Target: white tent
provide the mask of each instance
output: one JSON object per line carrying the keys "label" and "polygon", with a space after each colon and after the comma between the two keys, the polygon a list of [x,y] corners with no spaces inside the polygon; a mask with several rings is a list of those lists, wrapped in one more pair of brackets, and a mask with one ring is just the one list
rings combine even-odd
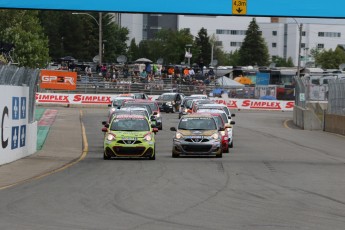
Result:
{"label": "white tent", "polygon": [[233,88],[243,88],[246,86],[236,81],[224,76],[221,77],[217,79],[217,84],[221,86],[225,86]]}

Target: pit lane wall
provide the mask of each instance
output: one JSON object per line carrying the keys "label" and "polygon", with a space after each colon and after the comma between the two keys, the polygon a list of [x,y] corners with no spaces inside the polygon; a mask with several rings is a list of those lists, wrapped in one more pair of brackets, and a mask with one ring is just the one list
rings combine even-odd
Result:
{"label": "pit lane wall", "polygon": [[25,86],[18,86],[0,85],[0,91],[2,95],[0,98],[1,126],[0,139],[1,143],[0,152],[0,165],[8,163],[32,154],[36,152],[37,134],[37,122],[29,123],[28,114],[30,104],[29,103],[29,87]]}
{"label": "pit lane wall", "polygon": [[[54,104],[77,105],[106,105],[111,104],[111,101],[118,95],[114,94],[112,95],[98,94],[70,94],[48,93],[36,93],[36,104]],[[239,109],[262,110],[287,111],[293,111],[294,105],[294,101],[265,100],[246,99],[226,98],[211,98],[216,102],[220,104],[225,104],[231,109]],[[157,99],[160,95],[149,95],[150,99],[153,100]]]}

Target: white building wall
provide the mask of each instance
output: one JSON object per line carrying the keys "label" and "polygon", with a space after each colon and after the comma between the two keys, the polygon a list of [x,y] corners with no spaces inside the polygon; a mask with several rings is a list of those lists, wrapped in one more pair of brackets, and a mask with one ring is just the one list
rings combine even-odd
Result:
{"label": "white building wall", "polygon": [[129,14],[121,13],[121,26],[123,27],[127,27],[129,30],[129,36],[128,34],[129,39],[127,43],[128,46],[134,37],[136,42],[138,45],[140,41],[143,40],[143,14]]}
{"label": "white building wall", "polygon": [[[265,41],[269,51],[271,57],[274,56],[284,57],[284,37],[285,39],[284,32],[284,24],[282,23],[258,23],[260,31],[262,31],[262,35]],[[272,32],[276,32],[275,34]],[[273,44],[275,44],[275,48],[274,46]]]}
{"label": "white building wall", "polygon": [[[267,43],[269,50],[271,56],[276,55],[280,57],[284,57],[284,46],[286,45],[286,58],[291,57],[296,67],[298,63],[299,34],[299,24],[291,22],[287,24],[287,31],[286,35],[284,35],[284,23],[258,23],[261,31],[262,29],[264,39]],[[304,35],[301,40],[301,56],[306,57],[310,55],[310,50],[318,47],[318,45],[323,45],[324,49],[327,50],[331,49],[333,50],[340,44],[345,44],[345,25],[337,24],[311,24],[307,23],[302,25],[302,30]],[[326,34],[323,38],[319,36],[319,32],[329,33],[334,34],[340,33],[340,37],[328,37]],[[301,66],[303,66],[309,61],[313,61],[311,57],[305,59],[301,59]],[[272,46],[272,42],[277,42],[277,47],[275,50]],[[277,31],[277,36],[272,36],[272,31]],[[285,44],[284,40],[285,36],[287,36],[287,40]]]}

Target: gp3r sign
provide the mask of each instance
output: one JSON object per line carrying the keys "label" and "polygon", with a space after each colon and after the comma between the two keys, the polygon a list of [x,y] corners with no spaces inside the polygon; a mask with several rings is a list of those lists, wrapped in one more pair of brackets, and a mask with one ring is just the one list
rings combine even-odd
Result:
{"label": "gp3r sign", "polygon": [[29,91],[28,87],[12,86],[0,86],[0,90],[5,97],[0,98],[0,119],[1,126],[0,139],[1,143],[0,152],[0,163],[7,158],[12,154],[17,155],[22,151],[26,151],[27,141],[27,135],[26,137],[28,120],[27,116],[28,112],[28,99]]}

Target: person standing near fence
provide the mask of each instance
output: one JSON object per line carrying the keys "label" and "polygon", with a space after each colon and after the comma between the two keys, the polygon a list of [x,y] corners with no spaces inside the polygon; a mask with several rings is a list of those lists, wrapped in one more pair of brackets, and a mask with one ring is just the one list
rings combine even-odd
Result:
{"label": "person standing near fence", "polygon": [[88,78],[88,79],[92,79],[93,75],[92,74],[92,68],[88,65],[87,67],[86,65],[85,72],[85,73]]}

